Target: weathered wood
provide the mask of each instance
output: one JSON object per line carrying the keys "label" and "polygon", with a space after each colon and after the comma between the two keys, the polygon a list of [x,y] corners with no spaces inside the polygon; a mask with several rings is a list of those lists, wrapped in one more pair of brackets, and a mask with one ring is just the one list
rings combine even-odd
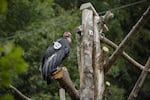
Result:
{"label": "weathered wood", "polygon": [[[125,52],[123,50],[123,53],[121,55],[122,57],[132,64],[136,67],[140,69],[140,70],[144,70],[144,66],[139,63],[136,61]],[[114,49],[116,49],[118,46],[110,40],[104,37],[101,37],[100,40],[101,42],[106,44],[113,48]],[[150,70],[147,71],[150,72]]]}
{"label": "weathered wood", "polygon": [[138,95],[138,93],[143,84],[146,77],[148,73],[149,72],[145,71],[150,69],[150,56],[145,66],[145,70],[143,70],[135,85],[133,89],[128,98],[128,100],[134,100]]}
{"label": "weathered wood", "polygon": [[102,94],[99,92],[104,90],[104,82],[103,84],[104,80],[104,75],[102,71],[102,74],[100,70],[99,66],[100,67],[99,59],[101,48],[100,50],[100,45],[99,36],[100,38],[98,28],[98,23],[100,19],[100,17],[98,16],[94,16],[94,37],[93,52],[93,68],[94,82],[94,100],[101,100],[102,96],[103,95],[99,95]]}
{"label": "weathered wood", "polygon": [[62,88],[63,88],[67,91],[70,96],[72,100],[79,100],[80,96],[79,98],[79,93],[77,89],[76,91],[76,89],[72,82],[70,78],[70,76],[66,68],[64,67],[62,68],[60,68],[58,72],[57,70],[53,75],[53,78],[57,80]]}
{"label": "weathered wood", "polygon": [[58,90],[60,91],[59,92],[60,100],[66,100],[65,94],[65,90],[62,88]]}
{"label": "weathered wood", "polygon": [[109,92],[110,88],[110,82],[106,81],[105,84],[105,88],[103,96],[103,99],[101,100],[106,100],[106,98]]}
{"label": "weathered wood", "polygon": [[94,51],[95,52],[94,55],[95,60],[94,61],[94,66],[93,64],[94,68],[94,74],[93,72],[94,76],[94,100],[102,100],[103,98],[104,91],[105,87],[104,82],[104,67],[103,69],[104,62],[106,55],[108,52],[108,48],[104,47],[103,47],[100,55],[98,56],[96,56],[96,52]]}
{"label": "weathered wood", "polygon": [[22,93],[15,87],[13,85],[9,85],[11,89],[12,89],[19,94],[20,98],[21,96],[23,100],[30,100],[32,99],[26,96]]}
{"label": "weathered wood", "polygon": [[141,28],[149,18],[150,12],[149,10],[150,8],[149,6],[148,8],[144,13],[137,23],[132,28],[128,34],[123,40],[118,47],[111,56],[108,61],[105,65],[105,69],[106,67],[105,72],[107,72],[109,70],[118,57],[119,56],[121,55],[124,50],[130,42],[132,40],[133,36],[139,32]]}
{"label": "weathered wood", "polygon": [[104,23],[108,23],[114,16],[114,15],[111,11],[107,11],[104,16],[102,16]]}
{"label": "weathered wood", "polygon": [[95,16],[99,16],[95,9],[92,5],[92,4],[88,2],[89,3],[85,3],[81,5],[80,10],[89,9],[93,11],[93,13]]}
{"label": "weathered wood", "polygon": [[80,9],[82,10],[82,18],[83,32],[83,36],[81,44],[80,53],[81,51],[80,56],[81,58],[79,59],[81,60],[80,63],[80,68],[81,66],[80,71],[80,99],[83,100],[93,100],[94,98],[94,94],[93,94],[94,89],[93,82],[93,73],[92,60],[92,56],[93,40],[93,13],[92,9],[87,8],[90,6],[86,6],[85,8],[85,4],[82,4]]}
{"label": "weathered wood", "polygon": [[81,63],[79,62],[81,61],[80,57],[81,59],[80,54],[81,50],[80,52],[81,43],[83,34],[83,29],[81,25],[77,27],[75,31],[76,32],[76,36],[77,50],[77,55],[78,69],[80,73],[80,67]]}
{"label": "weathered wood", "polygon": [[100,22],[101,26],[102,32],[104,32],[104,33],[108,31],[109,31],[109,30],[106,24],[110,21],[110,18],[111,20],[114,16],[114,15],[111,11],[107,11],[104,16],[101,16],[101,22],[100,20],[101,24]]}

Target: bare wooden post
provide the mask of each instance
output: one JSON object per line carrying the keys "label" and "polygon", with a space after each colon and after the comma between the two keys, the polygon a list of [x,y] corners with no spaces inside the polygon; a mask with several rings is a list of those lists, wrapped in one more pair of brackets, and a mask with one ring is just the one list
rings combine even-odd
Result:
{"label": "bare wooden post", "polygon": [[145,70],[143,70],[135,85],[132,91],[129,96],[128,100],[134,100],[138,95],[138,93],[143,84],[146,77],[148,73],[148,71],[150,68],[150,56],[145,66]]}
{"label": "bare wooden post", "polygon": [[141,28],[149,18],[150,12],[150,5],[148,8],[144,13],[137,23],[136,22],[135,26],[132,27],[132,28],[128,34],[120,44],[113,54],[111,56],[109,60],[105,65],[106,68],[105,71],[106,72],[109,70],[118,57],[119,56],[121,55],[123,51],[127,46],[132,39],[133,36],[137,33],[138,33]]}
{"label": "bare wooden post", "polygon": [[60,100],[66,100],[65,94],[65,90],[62,88],[59,89]]}
{"label": "bare wooden post", "polygon": [[83,33],[83,38],[81,43],[80,54],[80,58],[81,56],[80,61],[81,59],[80,64],[81,64],[80,67],[81,67],[80,70],[80,100],[93,100],[94,98],[94,94],[93,90],[94,92],[93,79],[93,73],[92,60],[92,56],[93,40],[93,12],[92,8],[93,8],[91,4],[90,3],[86,3],[81,5],[80,10],[82,10],[82,17]]}

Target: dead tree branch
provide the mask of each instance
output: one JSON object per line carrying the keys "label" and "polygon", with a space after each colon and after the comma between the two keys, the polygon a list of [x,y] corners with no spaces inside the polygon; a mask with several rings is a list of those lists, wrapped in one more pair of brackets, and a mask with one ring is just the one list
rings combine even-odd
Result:
{"label": "dead tree branch", "polygon": [[138,93],[143,84],[146,77],[148,73],[149,72],[145,71],[150,69],[150,56],[145,66],[145,70],[143,70],[135,85],[132,91],[129,96],[128,100],[134,100],[138,95]]}
{"label": "dead tree branch", "polygon": [[144,13],[137,23],[132,28],[128,34],[123,40],[118,47],[111,56],[108,61],[105,65],[105,69],[106,67],[105,72],[107,72],[109,70],[118,57],[119,56],[121,55],[124,50],[130,42],[135,34],[137,34],[148,19],[150,14],[150,10],[149,12],[150,7],[148,7],[148,8]]}
{"label": "dead tree branch", "polygon": [[19,94],[19,96],[23,98],[25,100],[30,100],[32,99],[26,96],[22,93],[15,87],[12,85],[10,85],[11,90],[12,89]]}
{"label": "dead tree branch", "polygon": [[[135,66],[141,70],[144,70],[144,66],[139,63],[136,61],[125,52],[123,50],[123,53],[121,55],[122,57]],[[108,45],[114,49],[118,48],[118,47],[115,43],[108,39],[104,37],[102,37],[101,36],[100,41]],[[150,72],[150,70],[147,71]]]}
{"label": "dead tree branch", "polygon": [[70,96],[72,100],[79,100],[80,96],[79,98],[79,94],[78,89],[77,91],[73,84],[70,78],[70,77],[69,73],[65,67],[59,69],[55,72],[54,73],[53,75],[54,79],[55,79],[59,82],[60,86],[66,90]]}

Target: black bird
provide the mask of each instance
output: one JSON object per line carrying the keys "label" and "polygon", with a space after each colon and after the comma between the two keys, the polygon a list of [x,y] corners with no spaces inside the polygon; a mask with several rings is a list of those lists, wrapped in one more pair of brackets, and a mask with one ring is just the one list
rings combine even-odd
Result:
{"label": "black bird", "polygon": [[51,80],[51,77],[52,73],[56,71],[58,67],[67,56],[69,55],[70,51],[71,35],[71,33],[69,32],[64,32],[63,37],[59,39],[51,45],[50,44],[46,51],[43,57],[42,61],[41,70],[40,68],[42,75],[43,79],[48,82],[46,83],[49,84],[50,84]]}

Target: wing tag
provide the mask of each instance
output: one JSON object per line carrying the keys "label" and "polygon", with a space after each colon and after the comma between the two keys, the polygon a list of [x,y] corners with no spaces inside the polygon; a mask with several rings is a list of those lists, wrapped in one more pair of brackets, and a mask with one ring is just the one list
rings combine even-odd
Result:
{"label": "wing tag", "polygon": [[59,49],[63,46],[58,42],[54,42],[54,46],[53,44],[54,49]]}

